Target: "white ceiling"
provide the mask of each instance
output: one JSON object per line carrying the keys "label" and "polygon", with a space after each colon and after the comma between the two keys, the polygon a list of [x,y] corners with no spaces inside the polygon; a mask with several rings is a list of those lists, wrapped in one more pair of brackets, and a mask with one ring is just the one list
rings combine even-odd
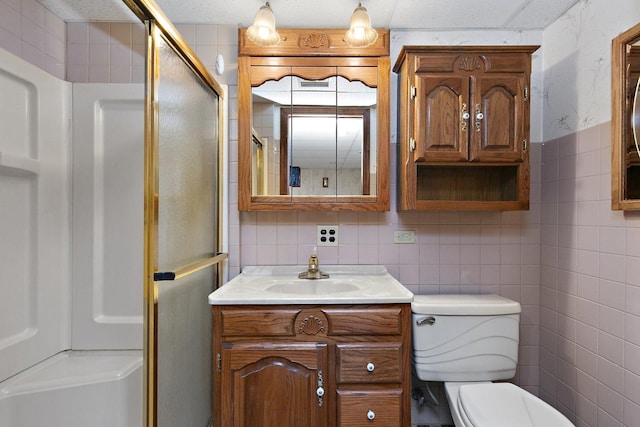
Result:
{"label": "white ceiling", "polygon": [[[546,27],[580,0],[362,0],[362,4],[368,9],[374,27],[397,29],[541,29]],[[261,0],[155,0],[173,23],[183,23],[236,24],[243,27],[251,25],[256,11],[265,3]],[[285,28],[348,28],[350,16],[358,0],[270,0],[277,26]],[[120,0],[37,0],[64,21],[125,21],[135,19]]]}

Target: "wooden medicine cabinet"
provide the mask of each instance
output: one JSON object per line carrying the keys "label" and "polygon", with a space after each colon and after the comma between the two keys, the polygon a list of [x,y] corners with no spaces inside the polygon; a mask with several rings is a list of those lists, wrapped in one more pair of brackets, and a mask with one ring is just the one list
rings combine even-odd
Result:
{"label": "wooden medicine cabinet", "polygon": [[389,30],[378,30],[379,38],[373,45],[363,48],[348,47],[343,40],[345,30],[278,29],[282,39],[278,45],[271,47],[257,46],[246,38],[244,29],[239,29],[238,83],[239,211],[280,210],[384,211],[389,209],[389,87],[390,83]]}
{"label": "wooden medicine cabinet", "polygon": [[640,38],[640,23],[614,39],[612,43],[612,124],[611,128],[612,160],[612,210],[640,210]]}

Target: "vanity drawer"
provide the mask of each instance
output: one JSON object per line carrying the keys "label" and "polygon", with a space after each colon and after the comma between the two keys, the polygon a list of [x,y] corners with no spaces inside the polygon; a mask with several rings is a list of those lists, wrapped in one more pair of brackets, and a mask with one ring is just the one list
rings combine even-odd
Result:
{"label": "vanity drawer", "polygon": [[301,310],[293,309],[221,309],[221,324],[222,336],[294,336],[294,320]]}
{"label": "vanity drawer", "polygon": [[336,379],[338,383],[402,383],[402,343],[367,343],[365,344],[338,344],[336,347]]}
{"label": "vanity drawer", "polygon": [[402,389],[392,389],[390,390],[356,391],[348,390],[337,390],[338,426],[343,427],[366,427],[373,426],[396,427],[401,427],[402,418],[401,413]]}
{"label": "vanity drawer", "polygon": [[400,335],[402,332],[402,308],[398,306],[380,308],[367,307],[359,308],[354,306],[343,308],[326,308],[322,310],[329,320],[329,335],[337,336],[358,335]]}

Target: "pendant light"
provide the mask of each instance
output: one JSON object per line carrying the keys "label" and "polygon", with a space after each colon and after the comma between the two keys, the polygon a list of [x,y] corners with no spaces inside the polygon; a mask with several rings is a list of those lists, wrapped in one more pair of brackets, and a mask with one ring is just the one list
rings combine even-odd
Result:
{"label": "pendant light", "polygon": [[352,15],[350,24],[350,28],[345,35],[344,40],[348,46],[355,47],[366,47],[374,43],[378,37],[376,30],[372,28],[370,18],[366,8],[359,3]]}
{"label": "pendant light", "polygon": [[255,16],[253,24],[247,29],[246,34],[247,38],[256,44],[263,46],[276,46],[280,41],[280,36],[276,30],[275,25],[275,20],[273,12],[268,1],[266,4],[259,9]]}

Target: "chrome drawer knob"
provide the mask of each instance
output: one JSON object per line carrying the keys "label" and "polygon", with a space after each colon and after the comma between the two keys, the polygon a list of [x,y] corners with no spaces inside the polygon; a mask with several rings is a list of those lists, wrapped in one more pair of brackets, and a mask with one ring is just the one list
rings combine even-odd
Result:
{"label": "chrome drawer knob", "polygon": [[373,372],[375,368],[375,365],[373,363],[369,362],[366,366],[367,371],[369,372]]}
{"label": "chrome drawer knob", "polygon": [[375,419],[375,415],[374,411],[370,410],[369,410],[367,414],[367,418],[370,420],[374,420]]}

